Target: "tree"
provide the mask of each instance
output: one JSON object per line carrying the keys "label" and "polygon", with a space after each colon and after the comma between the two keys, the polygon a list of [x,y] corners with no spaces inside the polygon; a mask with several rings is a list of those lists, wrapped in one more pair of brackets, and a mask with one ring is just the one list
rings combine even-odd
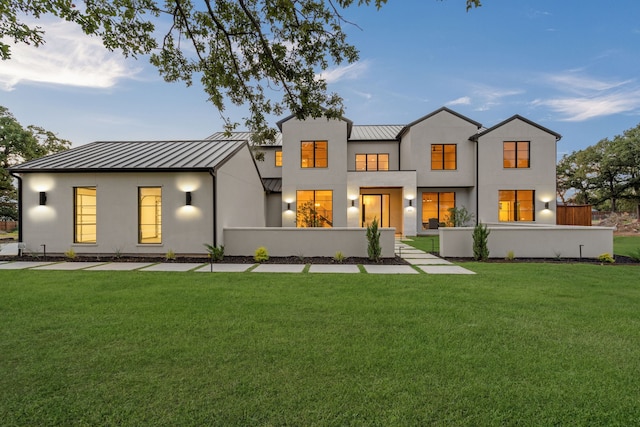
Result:
{"label": "tree", "polygon": [[8,168],[22,162],[41,157],[45,155],[68,149],[72,145],[69,141],[58,138],[55,134],[40,127],[30,125],[24,128],[6,108],[0,105],[0,220],[17,220],[18,216],[16,203],[17,193],[11,176],[8,172]]}
{"label": "tree", "polygon": [[[276,131],[267,127],[265,114],[281,115],[286,108],[298,118],[317,117],[337,118],[343,114],[342,99],[336,94],[328,94],[326,82],[318,76],[320,71],[327,69],[331,63],[352,63],[358,60],[358,50],[346,41],[343,25],[350,24],[342,15],[344,8],[374,4],[379,10],[388,0],[205,0],[201,3],[184,0],[87,0],[79,7],[71,0],[17,0],[4,3],[0,10],[0,58],[7,60],[11,54],[10,46],[2,41],[5,36],[17,42],[38,46],[45,42],[43,30],[27,21],[24,17],[50,15],[78,24],[86,34],[99,36],[108,50],[119,50],[126,56],[150,55],[150,60],[167,82],[183,81],[190,86],[194,78],[199,77],[209,98],[225,121],[227,131],[239,125],[224,117],[225,102],[248,106],[250,117],[245,118],[245,126],[253,131],[255,140],[266,142],[273,139]],[[282,101],[272,102],[265,89],[282,93]],[[480,0],[465,0],[467,9],[480,6]]]}

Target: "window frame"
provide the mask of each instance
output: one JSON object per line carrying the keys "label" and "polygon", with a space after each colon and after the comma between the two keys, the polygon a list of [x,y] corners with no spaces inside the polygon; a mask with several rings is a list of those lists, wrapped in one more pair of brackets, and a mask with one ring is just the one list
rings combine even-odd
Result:
{"label": "window frame", "polygon": [[[498,190],[498,222],[536,222],[535,194],[535,190],[523,189],[517,190],[511,189],[503,190]],[[531,197],[530,199],[531,205],[530,210],[526,210],[525,212],[530,212],[531,216],[531,219],[521,219],[522,215],[518,206],[519,202],[523,198],[518,198],[518,193],[530,193]],[[503,220],[500,219],[500,213],[502,209],[501,203],[508,202],[513,203],[514,207],[506,212],[513,212],[513,219]],[[501,197],[501,192],[514,192],[513,200],[506,200]],[[523,201],[529,201],[528,198]]]}
{"label": "window frame", "polygon": [[[389,153],[357,153],[355,156],[355,170],[360,172],[361,171],[389,171]],[[364,169],[358,169],[358,156],[364,156]],[[375,159],[376,169],[369,169],[369,158],[371,155],[372,159],[375,155]],[[381,162],[380,160],[380,156],[386,156],[386,169],[381,169],[380,166]]]}
{"label": "window frame", "polygon": [[[457,170],[457,144],[446,144],[443,143],[439,144],[431,144],[430,158],[431,162],[431,170],[438,171],[445,171]],[[448,158],[446,148],[448,147],[453,147],[453,167],[447,167],[447,164],[452,161]],[[440,164],[436,164],[433,153],[435,152],[437,147],[441,147],[441,159]]]}
{"label": "window frame", "polygon": [[[317,190],[296,190],[296,228],[333,228],[333,224],[334,220],[333,215],[334,211],[333,202],[333,190],[321,189]],[[310,202],[315,206],[320,206],[320,203],[328,201],[318,198],[320,192],[327,193],[329,194],[330,210],[330,218],[324,217],[326,226],[319,222],[318,225],[305,226],[301,225],[300,216],[304,214],[301,211],[304,203],[300,202],[304,199],[306,204]],[[306,200],[301,197],[301,193],[313,193],[312,200]],[[314,213],[311,220],[315,225],[316,221],[315,215],[318,213]]]}
{"label": "window frame", "polygon": [[[74,244],[93,244],[97,243],[97,186],[79,186],[77,187],[73,187],[73,202],[74,206],[73,217],[74,225],[73,230],[73,240]],[[86,205],[78,202],[80,194],[79,195],[78,190],[93,190],[94,205]],[[93,240],[86,240],[83,236],[87,233],[79,232],[79,228],[92,225],[93,225],[95,231]],[[79,207],[92,207],[93,207],[94,214],[85,214],[79,211]],[[87,217],[89,218],[93,217],[93,222],[87,222],[83,219]],[[84,221],[78,221],[81,216]]]}
{"label": "window frame", "polygon": [[[328,168],[328,162],[329,164],[328,155],[328,140],[315,140],[313,141],[305,140],[301,141],[300,148],[300,167],[303,169],[307,169]],[[305,156],[305,151],[311,151],[310,164],[306,165],[304,164]],[[322,146],[324,146],[324,152],[326,153],[326,157],[323,158],[318,156],[318,152],[319,153],[323,151]],[[305,150],[305,144],[312,144],[312,150]],[[324,164],[320,165],[322,160],[324,160]]]}
{"label": "window frame", "polygon": [[[503,169],[531,169],[531,158],[530,141],[503,141]],[[508,151],[513,152],[513,159],[507,159],[506,152],[507,154],[507,144],[514,144],[514,149]],[[520,166],[521,160],[526,160],[526,166]],[[521,159],[520,157],[520,153],[526,153],[526,157]],[[520,148],[521,144],[526,144],[526,149]],[[508,162],[513,163],[513,166],[509,166]]]}
{"label": "window frame", "polygon": [[[457,196],[456,191],[423,191],[421,195],[421,199],[426,194],[435,194],[436,199],[435,202],[438,223],[447,222],[449,218],[442,218],[440,213],[445,214],[449,208],[444,211],[441,207],[441,199],[443,195],[447,195],[452,194],[453,196],[452,200],[453,204],[452,208],[456,208]],[[424,224],[428,224],[430,218],[424,218],[425,210],[425,201],[422,201],[422,205],[420,214],[422,221],[423,226],[423,230],[429,227],[425,228]]]}
{"label": "window frame", "polygon": [[[162,186],[138,186],[138,244],[143,245],[162,244],[162,201],[163,195]],[[143,210],[143,199],[142,191],[147,189],[155,189],[159,190],[159,196],[160,200],[159,209],[159,222],[157,221],[153,223],[146,224],[142,224]],[[144,241],[143,236],[143,227],[148,225],[153,225],[156,229],[156,233],[157,241]],[[155,216],[158,217],[157,212],[159,205],[155,204],[156,210]],[[154,196],[158,198],[158,195]]]}
{"label": "window frame", "polygon": [[275,167],[282,167],[282,150],[276,150],[275,153]]}

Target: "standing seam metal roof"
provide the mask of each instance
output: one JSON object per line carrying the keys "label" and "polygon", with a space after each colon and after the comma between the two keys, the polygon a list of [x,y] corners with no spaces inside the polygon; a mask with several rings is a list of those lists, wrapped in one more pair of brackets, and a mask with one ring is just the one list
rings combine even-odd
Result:
{"label": "standing seam metal roof", "polygon": [[132,170],[171,170],[214,169],[243,146],[247,144],[247,140],[198,140],[196,141],[114,141],[94,142],[62,152],[36,159],[11,168],[12,172],[101,170],[121,171]]}

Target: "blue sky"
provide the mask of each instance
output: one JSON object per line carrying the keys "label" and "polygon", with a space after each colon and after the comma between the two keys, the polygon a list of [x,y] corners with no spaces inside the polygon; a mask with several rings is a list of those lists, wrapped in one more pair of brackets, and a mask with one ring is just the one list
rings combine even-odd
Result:
{"label": "blue sky", "polygon": [[[344,16],[359,27],[347,25],[350,41],[360,49],[360,62],[330,68],[325,74],[331,91],[337,91],[345,100],[346,116],[357,124],[406,124],[445,105],[489,127],[517,113],[564,135],[558,146],[559,155],[589,146],[640,124],[640,0],[617,0],[611,3],[573,0],[483,0],[483,7],[465,12],[464,0],[391,0],[379,12],[373,7],[353,7]],[[198,84],[188,88],[181,83],[166,84],[144,57],[136,61],[106,52],[99,40],[86,37],[67,24],[47,20],[47,44],[41,48],[16,46],[11,60],[0,63],[0,105],[7,106],[23,125],[32,124],[41,126],[78,145],[98,140],[200,139],[223,129],[219,113],[209,104]],[[230,105],[226,113],[239,122],[247,111]]]}

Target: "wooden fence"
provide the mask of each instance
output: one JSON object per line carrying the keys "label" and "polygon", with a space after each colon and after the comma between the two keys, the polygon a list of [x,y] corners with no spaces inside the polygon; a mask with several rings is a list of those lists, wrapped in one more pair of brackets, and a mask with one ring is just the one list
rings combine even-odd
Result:
{"label": "wooden fence", "polygon": [[592,226],[592,205],[557,205],[556,222],[559,225],[567,225]]}
{"label": "wooden fence", "polygon": [[0,221],[0,231],[5,231],[9,232],[14,230],[18,228],[18,222],[14,221]]}

